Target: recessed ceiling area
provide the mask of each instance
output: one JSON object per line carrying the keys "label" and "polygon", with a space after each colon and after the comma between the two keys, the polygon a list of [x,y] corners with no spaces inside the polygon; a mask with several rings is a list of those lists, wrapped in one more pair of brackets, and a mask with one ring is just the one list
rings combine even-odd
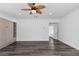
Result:
{"label": "recessed ceiling area", "polygon": [[[25,8],[29,8],[28,7],[27,3],[0,3],[0,14],[8,15],[8,16],[18,19],[24,19],[37,17],[35,18],[39,17],[37,18],[54,18],[58,19],[63,17],[64,16],[68,14],[79,7],[79,4],[77,3],[39,3],[44,5],[47,7],[43,10],[43,14],[41,15],[36,14],[34,15],[29,15],[29,11],[22,11],[21,9]],[[36,4],[38,4],[37,2]]]}

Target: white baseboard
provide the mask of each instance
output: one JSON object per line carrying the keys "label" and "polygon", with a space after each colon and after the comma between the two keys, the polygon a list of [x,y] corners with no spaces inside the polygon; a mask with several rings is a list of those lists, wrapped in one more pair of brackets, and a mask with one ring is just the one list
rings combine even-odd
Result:
{"label": "white baseboard", "polygon": [[71,44],[66,41],[60,39],[58,40],[64,43],[77,50],[79,50],[79,48],[74,45]]}
{"label": "white baseboard", "polygon": [[1,49],[8,46],[9,45],[15,42],[15,40],[11,40],[13,41],[10,41],[1,46],[0,45],[0,49]]}
{"label": "white baseboard", "polygon": [[15,41],[49,41],[49,39],[27,39],[29,40],[25,39],[18,39]]}

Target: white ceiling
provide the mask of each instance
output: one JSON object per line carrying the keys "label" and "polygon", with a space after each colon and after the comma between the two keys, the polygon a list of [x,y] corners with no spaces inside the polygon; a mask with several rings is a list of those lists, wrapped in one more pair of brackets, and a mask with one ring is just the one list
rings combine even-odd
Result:
{"label": "white ceiling", "polygon": [[[32,18],[36,17],[41,18],[57,18],[55,19],[60,18],[68,14],[72,11],[78,8],[79,6],[79,4],[77,3],[45,3],[47,4],[43,3],[45,6],[46,4],[46,8],[44,9],[44,13],[41,15],[36,14],[34,15],[29,15],[29,11],[23,11],[20,9],[27,8],[28,8],[28,5],[25,3],[0,3],[0,14],[4,14],[15,18],[20,19]],[[41,4],[42,4],[42,3],[41,2]]]}

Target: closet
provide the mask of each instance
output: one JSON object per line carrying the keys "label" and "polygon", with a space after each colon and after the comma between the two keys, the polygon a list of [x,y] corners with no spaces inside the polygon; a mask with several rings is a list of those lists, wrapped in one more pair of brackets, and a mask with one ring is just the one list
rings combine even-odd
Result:
{"label": "closet", "polygon": [[13,27],[14,23],[13,22],[2,18],[0,18],[0,49],[7,46],[8,45],[14,42],[16,39],[15,40],[13,35],[15,34],[13,33],[14,31]]}

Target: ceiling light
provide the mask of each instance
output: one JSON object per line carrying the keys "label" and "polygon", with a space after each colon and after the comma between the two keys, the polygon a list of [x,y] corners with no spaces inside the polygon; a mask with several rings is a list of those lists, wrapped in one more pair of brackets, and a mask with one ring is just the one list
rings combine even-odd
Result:
{"label": "ceiling light", "polygon": [[34,10],[30,11],[34,14],[36,13],[36,10]]}
{"label": "ceiling light", "polygon": [[46,6],[41,4],[37,5],[34,3],[27,3],[27,5],[31,8],[25,8],[20,10],[29,11],[30,11],[30,15],[33,14],[37,14],[35,13],[42,14],[42,11],[39,9],[44,9],[45,7]]}

